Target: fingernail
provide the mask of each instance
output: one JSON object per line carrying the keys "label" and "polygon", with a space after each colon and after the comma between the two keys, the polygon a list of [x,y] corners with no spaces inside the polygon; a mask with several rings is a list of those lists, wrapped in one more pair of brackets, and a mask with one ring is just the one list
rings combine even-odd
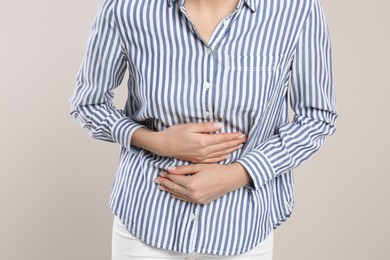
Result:
{"label": "fingernail", "polygon": [[165,172],[159,172],[159,175],[163,177],[167,177],[166,176]]}
{"label": "fingernail", "polygon": [[170,166],[166,168],[170,171],[172,171],[176,169],[176,167],[174,166]]}
{"label": "fingernail", "polygon": [[165,191],[164,187],[163,187],[160,185],[157,187],[161,190]]}
{"label": "fingernail", "polygon": [[221,128],[222,126],[222,122],[215,122],[214,125],[215,128]]}
{"label": "fingernail", "polygon": [[158,178],[154,179],[154,183],[159,184],[161,182],[157,179]]}
{"label": "fingernail", "polygon": [[238,149],[242,148],[243,146],[243,144],[240,144],[238,147]]}
{"label": "fingernail", "polygon": [[245,137],[245,134],[243,134],[237,137],[240,139],[241,139]]}

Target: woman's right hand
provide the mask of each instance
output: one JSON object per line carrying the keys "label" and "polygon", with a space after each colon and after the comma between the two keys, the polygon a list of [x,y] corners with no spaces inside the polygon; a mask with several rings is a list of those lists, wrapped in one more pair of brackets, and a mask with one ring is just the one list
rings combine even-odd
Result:
{"label": "woman's right hand", "polygon": [[[216,133],[223,125],[219,123],[207,122],[201,123],[186,123],[173,125],[162,131],[156,132],[142,128],[137,129],[133,134],[132,140],[132,144],[148,150],[160,156],[174,157],[178,159],[195,163],[213,163],[225,160],[230,153],[242,147],[242,143],[246,141],[247,137],[242,132],[222,133]],[[141,137],[142,132],[145,134]]]}

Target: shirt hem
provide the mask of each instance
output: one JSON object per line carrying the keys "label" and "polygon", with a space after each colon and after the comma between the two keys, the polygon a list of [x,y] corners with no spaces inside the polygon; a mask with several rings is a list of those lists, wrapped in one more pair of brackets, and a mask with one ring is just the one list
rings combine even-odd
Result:
{"label": "shirt hem", "polygon": [[263,239],[259,241],[259,242],[244,249],[239,251],[213,251],[215,250],[210,251],[205,248],[200,248],[194,247],[190,253],[190,247],[174,248],[169,246],[165,246],[151,241],[146,239],[142,236],[138,234],[134,229],[134,225],[130,226],[124,222],[115,209],[110,204],[110,208],[113,214],[119,218],[125,226],[126,228],[132,235],[141,240],[148,245],[156,248],[173,251],[175,252],[187,254],[193,253],[202,254],[208,254],[224,256],[235,256],[243,254],[258,246],[261,242],[267,238],[271,231],[275,230],[279,226],[288,219],[289,219],[292,213],[292,210],[286,211],[282,218],[278,219],[275,223],[272,224],[271,229],[269,229]]}

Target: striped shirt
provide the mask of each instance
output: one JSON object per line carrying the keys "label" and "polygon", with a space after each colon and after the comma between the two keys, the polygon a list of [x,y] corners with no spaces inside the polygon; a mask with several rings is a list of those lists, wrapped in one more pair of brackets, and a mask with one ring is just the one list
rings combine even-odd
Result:
{"label": "striped shirt", "polygon": [[[102,0],[90,34],[85,56],[77,76],[77,82],[73,95],[69,100],[71,105],[70,114],[96,139],[118,143],[120,148],[120,160],[112,186],[109,203],[112,212],[120,218],[131,233],[152,246],[187,253],[191,252],[224,255],[235,255],[243,253],[258,245],[268,234],[290,216],[294,204],[293,169],[312,156],[322,145],[326,137],[333,134],[337,117],[333,77],[330,38],[324,14],[319,0],[241,0],[234,11],[217,25],[208,42],[202,39],[188,16],[183,0]],[[153,181],[161,171],[172,165],[187,165],[191,163],[172,157],[159,156],[131,144],[133,131],[142,127],[157,131],[161,131],[175,124],[207,122],[218,121],[224,123],[220,132],[242,132],[248,136],[247,143],[219,164],[241,163],[252,178],[252,182],[206,205],[194,204],[171,198],[169,193],[162,191]],[[127,70],[130,74],[127,81],[128,98],[123,110],[113,105],[113,90],[120,85]],[[288,117],[289,105],[294,113],[293,119]]]}

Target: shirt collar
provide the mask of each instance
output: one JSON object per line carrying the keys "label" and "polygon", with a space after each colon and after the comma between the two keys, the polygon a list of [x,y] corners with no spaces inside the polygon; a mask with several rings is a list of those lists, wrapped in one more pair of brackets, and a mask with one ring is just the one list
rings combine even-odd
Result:
{"label": "shirt collar", "polygon": [[[255,12],[258,6],[258,1],[260,0],[243,0],[250,9]],[[167,0],[169,8],[170,7],[172,6],[173,2],[178,1],[176,0]],[[180,3],[183,3],[183,0],[180,0]]]}

